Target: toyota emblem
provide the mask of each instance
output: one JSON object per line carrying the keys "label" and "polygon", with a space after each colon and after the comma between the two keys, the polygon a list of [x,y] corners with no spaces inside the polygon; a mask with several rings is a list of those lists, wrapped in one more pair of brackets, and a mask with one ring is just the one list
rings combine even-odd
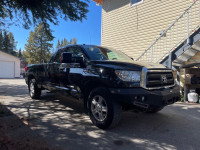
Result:
{"label": "toyota emblem", "polygon": [[161,75],[161,79],[162,83],[167,83],[167,79],[166,75]]}

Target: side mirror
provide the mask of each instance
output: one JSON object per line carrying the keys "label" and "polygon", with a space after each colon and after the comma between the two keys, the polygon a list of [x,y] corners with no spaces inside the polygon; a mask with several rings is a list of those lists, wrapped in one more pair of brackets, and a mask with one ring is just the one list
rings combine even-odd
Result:
{"label": "side mirror", "polygon": [[72,61],[72,53],[66,52],[65,52],[61,54],[61,58],[60,62],[63,63],[71,63]]}

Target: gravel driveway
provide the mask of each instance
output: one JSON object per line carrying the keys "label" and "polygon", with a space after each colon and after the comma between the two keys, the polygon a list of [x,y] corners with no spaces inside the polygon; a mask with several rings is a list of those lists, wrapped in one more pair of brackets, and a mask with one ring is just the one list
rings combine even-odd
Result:
{"label": "gravel driveway", "polygon": [[200,104],[191,104],[177,103],[168,107],[156,114],[150,114],[129,112],[125,112],[122,114],[122,118],[118,126],[111,130],[101,130],[93,126],[88,116],[84,114],[83,106],[81,102],[66,98],[62,96],[44,91],[40,100],[34,100],[30,99],[24,79],[0,79],[0,101],[7,105],[10,110],[18,116],[26,119],[31,130],[41,136],[52,145],[61,147],[64,150],[78,150],[82,149],[85,150],[92,149],[90,150],[102,149],[107,150],[111,149],[116,150],[146,149],[163,150],[169,149],[192,150],[198,150],[200,146]]}

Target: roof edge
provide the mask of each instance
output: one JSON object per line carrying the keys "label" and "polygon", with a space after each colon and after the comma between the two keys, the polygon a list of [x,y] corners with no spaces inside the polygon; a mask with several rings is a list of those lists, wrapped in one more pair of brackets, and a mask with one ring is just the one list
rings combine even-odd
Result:
{"label": "roof edge", "polygon": [[0,52],[10,55],[20,60],[21,59],[17,56],[11,54],[3,51],[1,49]]}
{"label": "roof edge", "polygon": [[92,0],[98,4],[102,5],[102,0]]}

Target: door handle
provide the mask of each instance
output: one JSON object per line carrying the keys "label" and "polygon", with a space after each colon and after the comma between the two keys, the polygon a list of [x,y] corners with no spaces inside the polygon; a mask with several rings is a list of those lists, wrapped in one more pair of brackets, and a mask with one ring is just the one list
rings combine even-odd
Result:
{"label": "door handle", "polygon": [[66,72],[66,68],[64,67],[59,67],[59,71],[63,71]]}

